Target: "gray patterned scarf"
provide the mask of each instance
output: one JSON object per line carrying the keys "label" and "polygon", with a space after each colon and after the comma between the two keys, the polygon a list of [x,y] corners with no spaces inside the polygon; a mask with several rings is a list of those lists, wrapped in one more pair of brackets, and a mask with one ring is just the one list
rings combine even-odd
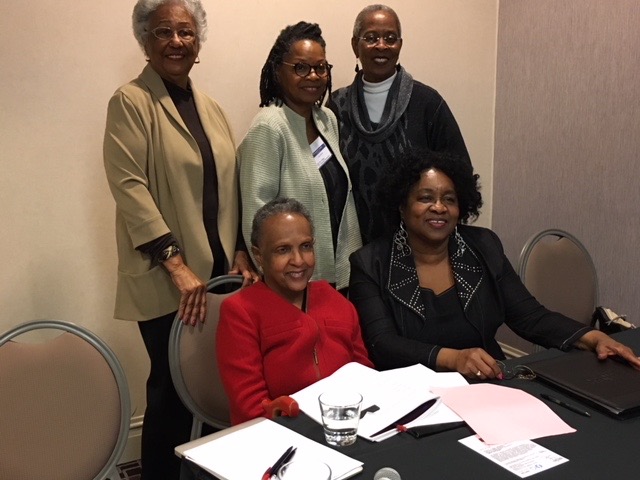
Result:
{"label": "gray patterned scarf", "polygon": [[399,120],[409,104],[413,85],[413,78],[403,67],[398,66],[397,74],[389,91],[383,113],[380,121],[374,128],[369,119],[364,98],[364,85],[362,80],[363,72],[358,72],[355,84],[357,89],[350,90],[348,99],[351,119],[363,138],[372,143],[380,143],[392,135]]}

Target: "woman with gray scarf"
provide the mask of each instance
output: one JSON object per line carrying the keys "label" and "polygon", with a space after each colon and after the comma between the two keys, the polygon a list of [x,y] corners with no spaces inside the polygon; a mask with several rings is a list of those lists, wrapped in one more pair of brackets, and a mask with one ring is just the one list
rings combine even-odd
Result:
{"label": "woman with gray scarf", "polygon": [[349,169],[363,241],[365,245],[382,233],[383,225],[374,193],[378,181],[389,162],[401,153],[417,148],[427,148],[434,151],[446,151],[470,160],[461,132],[453,115],[443,98],[433,89],[415,80],[398,62],[402,42],[400,21],[394,10],[384,5],[376,4],[364,8],[356,17],[351,44],[357,60],[361,61],[362,69],[356,64],[356,76],[352,84],[333,93],[327,106],[332,109],[338,118],[340,133],[340,149]]}

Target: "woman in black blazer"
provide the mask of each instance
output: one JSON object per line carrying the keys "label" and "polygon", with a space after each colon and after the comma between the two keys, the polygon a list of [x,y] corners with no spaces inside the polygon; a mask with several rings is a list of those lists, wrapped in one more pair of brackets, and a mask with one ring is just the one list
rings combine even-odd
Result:
{"label": "woman in black blazer", "polygon": [[543,307],[525,288],[506,257],[497,235],[488,229],[466,225],[468,221],[477,218],[482,201],[478,185],[478,176],[466,160],[441,152],[422,151],[407,153],[393,162],[378,193],[390,223],[396,231],[363,247],[351,256],[350,298],[359,312],[364,338],[371,358],[379,369],[387,369],[421,363],[433,369],[457,371],[471,378],[501,378],[501,371],[495,359],[504,359],[504,355],[495,338],[498,327],[505,323],[520,336],[539,345],[567,350],[573,347],[595,351],[600,359],[618,354],[640,370],[640,359],[628,348],[603,333]]}

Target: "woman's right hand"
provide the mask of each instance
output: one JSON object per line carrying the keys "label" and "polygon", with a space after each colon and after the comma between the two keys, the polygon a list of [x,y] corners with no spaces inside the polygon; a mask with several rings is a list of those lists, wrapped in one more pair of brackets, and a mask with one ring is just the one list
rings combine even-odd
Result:
{"label": "woman's right hand", "polygon": [[184,323],[194,326],[199,322],[204,323],[206,315],[206,284],[200,280],[198,276],[183,262],[182,256],[178,254],[163,262],[163,264],[169,273],[174,284],[180,292],[181,296],[178,313],[180,320]]}
{"label": "woman's right hand", "polygon": [[444,369],[458,372],[470,379],[491,379],[495,378],[502,379],[502,372],[495,359],[482,348],[456,349],[442,348],[438,354],[437,365]]}

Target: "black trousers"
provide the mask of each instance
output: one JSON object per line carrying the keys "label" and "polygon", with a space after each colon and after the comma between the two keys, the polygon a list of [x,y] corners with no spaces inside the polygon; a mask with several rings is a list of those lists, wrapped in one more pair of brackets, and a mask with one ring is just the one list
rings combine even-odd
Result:
{"label": "black trousers", "polygon": [[151,366],[146,388],[147,405],[144,417],[141,451],[142,475],[140,480],[178,480],[180,475],[180,460],[174,453],[175,446],[189,442],[192,422],[192,416],[183,404],[174,388],[170,373],[168,355],[169,336],[176,312],[155,319],[138,323],[143,340],[151,362]]}

